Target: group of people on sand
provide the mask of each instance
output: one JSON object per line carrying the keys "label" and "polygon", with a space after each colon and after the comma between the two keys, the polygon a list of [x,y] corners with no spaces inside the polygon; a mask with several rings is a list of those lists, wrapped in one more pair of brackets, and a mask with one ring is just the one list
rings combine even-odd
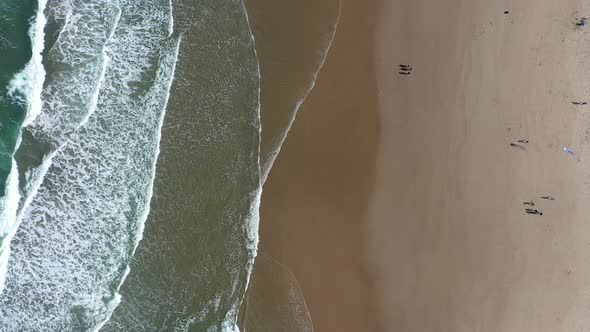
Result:
{"label": "group of people on sand", "polygon": [[[525,208],[525,212],[528,214],[541,215],[544,213],[536,209],[530,208]],[[527,201],[522,203],[524,204],[522,205],[535,206],[535,203],[532,201]],[[551,196],[543,196],[540,198],[547,200],[555,200],[555,198]]]}
{"label": "group of people on sand", "polygon": [[[523,145],[514,143],[510,143],[510,146],[523,150],[527,150],[526,149]],[[527,144],[529,141],[525,139],[522,139],[517,141],[518,143]]]}
{"label": "group of people on sand", "polygon": [[399,67],[399,71],[398,73],[402,75],[410,75],[412,71],[412,67],[410,65],[406,64],[400,64]]}
{"label": "group of people on sand", "polygon": [[[529,207],[524,208],[527,214],[538,215],[543,215],[543,212],[537,209],[533,208],[536,204],[532,201],[526,201],[522,204]],[[522,139],[517,141],[517,143],[510,143],[510,146],[522,150],[526,150],[525,145],[530,142],[526,139]],[[589,18],[583,17],[576,21],[575,25],[580,28],[585,26]],[[572,101],[571,104],[579,106],[586,105],[589,103],[585,101]],[[541,199],[550,200],[555,200],[554,196],[542,196]],[[574,155],[573,151],[566,147],[564,147],[564,151],[572,155]],[[508,11],[505,11],[504,14],[508,14]]]}
{"label": "group of people on sand", "polygon": [[[536,204],[532,201],[526,201],[522,204],[530,207],[525,208],[525,212],[528,214],[537,215],[543,215],[543,212],[537,209],[533,208]],[[523,150],[526,150],[526,147],[524,145],[528,144],[530,142],[526,139],[521,139],[517,141],[519,143],[510,143],[510,146]],[[550,200],[554,200],[556,199],[552,196],[542,196],[541,199]]]}

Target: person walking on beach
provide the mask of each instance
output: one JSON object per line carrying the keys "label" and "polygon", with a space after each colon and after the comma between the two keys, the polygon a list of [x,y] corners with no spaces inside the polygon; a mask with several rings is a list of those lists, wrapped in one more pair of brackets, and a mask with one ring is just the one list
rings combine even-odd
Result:
{"label": "person walking on beach", "polygon": [[535,206],[534,202],[530,201],[523,202],[524,206],[525,205]]}
{"label": "person walking on beach", "polygon": [[510,143],[510,146],[523,150],[525,150],[527,149],[523,146],[518,144],[512,143]]}
{"label": "person walking on beach", "polygon": [[540,198],[544,199],[549,200],[554,200],[556,199],[552,196],[543,196]]}
{"label": "person walking on beach", "polygon": [[575,154],[569,147],[565,147],[563,148],[564,152],[565,152],[573,156],[575,156]]}
{"label": "person walking on beach", "polygon": [[543,215],[543,213],[536,209],[525,209],[525,212],[528,214]]}
{"label": "person walking on beach", "polygon": [[530,142],[526,139],[520,139],[522,140],[518,140],[517,142],[525,144],[529,143]]}

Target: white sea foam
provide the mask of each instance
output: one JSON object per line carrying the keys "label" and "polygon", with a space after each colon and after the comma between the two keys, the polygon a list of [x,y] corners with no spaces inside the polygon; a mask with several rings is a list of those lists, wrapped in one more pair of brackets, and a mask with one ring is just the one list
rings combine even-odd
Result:
{"label": "white sea foam", "polygon": [[23,216],[24,208],[28,206],[36,194],[38,189],[42,182],[44,177],[52,163],[53,157],[64,147],[61,146],[44,157],[39,167],[33,169],[29,169],[26,174],[27,183],[25,190],[28,194],[24,197],[20,197],[21,201],[19,206],[22,206],[23,208],[19,209],[17,213],[16,224],[15,232]]}
{"label": "white sea foam", "polygon": [[[20,202],[18,223],[42,181],[55,153],[68,143],[69,137],[79,128],[84,125],[95,111],[101,86],[102,86],[108,64],[107,43],[112,37],[121,15],[121,10],[109,0],[94,2],[72,1],[54,1],[49,3],[48,11],[54,18],[63,20],[64,24],[59,32],[59,36],[48,54],[48,61],[54,67],[63,68],[52,71],[41,97],[45,103],[38,117],[25,128],[36,141],[51,145],[50,149],[40,165],[19,165],[21,173],[27,173],[26,182],[21,185],[22,197]],[[77,83],[76,89],[72,89],[72,83]]]}
{"label": "white sea foam", "polygon": [[[48,62],[55,68],[49,78],[42,96],[44,103],[44,107],[39,119],[31,124],[28,129],[40,140],[48,140],[56,146],[65,144],[72,133],[85,123],[94,112],[98,101],[99,92],[104,79],[109,60],[107,52],[107,43],[113,36],[121,15],[121,10],[117,4],[111,0],[93,1],[82,1],[74,0],[67,2],[62,2],[55,0],[49,6],[50,12],[56,16],[62,16],[65,22],[54,45],[48,53]],[[75,89],[71,88],[75,83]]]}
{"label": "white sea foam", "polygon": [[0,201],[0,284],[0,292],[4,290],[5,281],[7,273],[8,263],[10,256],[10,242],[15,231],[16,227],[16,212],[18,205],[19,196],[18,187],[18,178],[16,166],[16,161],[12,161],[11,171],[7,179],[6,186],[6,194]]}
{"label": "white sea foam", "polygon": [[[41,25],[36,22],[31,27],[31,38],[33,42],[33,57],[27,66],[11,83],[10,92],[15,95],[19,92],[29,100],[28,115],[23,127],[42,140],[48,140],[60,145],[43,157],[41,164],[35,167],[27,168],[20,170],[26,174],[26,183],[21,184],[22,194],[19,190],[18,174],[18,167],[14,162],[11,172],[12,177],[4,204],[9,207],[1,206],[3,213],[2,222],[8,226],[0,228],[4,232],[0,256],[0,285],[3,285],[7,263],[4,259],[9,259],[10,242],[18,228],[25,208],[31,201],[51,164],[53,158],[65,143],[67,134],[70,134],[86,120],[94,109],[98,95],[98,87],[100,83],[96,85],[94,94],[89,99],[91,104],[86,108],[77,108],[73,104],[68,108],[64,107],[65,102],[54,102],[58,100],[67,100],[68,94],[77,94],[78,100],[85,100],[83,83],[75,89],[71,89],[71,82],[89,82],[88,73],[83,71],[74,72],[68,77],[59,77],[48,84],[48,89],[42,90],[45,73],[41,63],[41,53],[43,49],[43,29],[47,21],[43,13],[48,5],[46,1],[39,2],[38,14]],[[67,23],[60,33],[61,41],[55,44],[59,48],[69,40],[70,46],[77,45],[84,45],[84,43],[67,33],[72,25],[72,17],[81,17],[72,14],[72,2],[57,2]],[[106,65],[106,55],[103,48],[103,57],[97,81],[101,81]],[[51,6],[56,6],[56,2],[52,2],[48,12],[56,14],[61,13]],[[69,58],[76,58],[76,51],[68,49]],[[45,122],[40,125],[38,120],[48,119],[54,116],[51,123]],[[83,21],[96,21],[95,17],[82,17]],[[57,57],[63,54],[53,50],[49,54]],[[92,33],[97,34],[100,30],[94,24]],[[69,122],[62,119],[64,115],[68,116]],[[82,52],[92,48],[90,44]],[[17,148],[20,144],[21,137],[19,137]],[[78,114],[77,118],[71,114]],[[111,35],[116,21],[111,30]],[[87,33],[85,38],[91,34]]]}
{"label": "white sea foam", "polygon": [[[13,252],[4,295],[0,300],[0,330],[35,330],[52,331],[97,330],[105,323],[120,300],[118,289],[129,271],[128,264],[140,238],[148,211],[163,115],[174,70],[179,42],[178,38],[169,39],[170,13],[168,0],[141,1],[103,1],[72,1],[68,19],[52,51],[59,63],[69,66],[48,82],[46,91],[47,107],[29,128],[38,141],[48,141],[61,149],[50,158],[51,166],[46,170],[44,179],[22,214],[22,223],[13,241]],[[82,19],[89,12],[106,14],[94,20]],[[102,40],[92,39],[98,26]],[[110,62],[99,54],[108,54]]]}
{"label": "white sea foam", "polygon": [[258,254],[259,234],[259,224],[260,218],[259,214],[262,190],[262,185],[260,185],[258,189],[253,193],[254,197],[251,205],[250,210],[245,222],[246,232],[248,241],[247,245],[247,249],[249,252],[250,259],[248,263],[245,287],[243,294],[244,294],[236,306],[229,311],[226,316],[222,325],[222,332],[239,332],[240,330],[237,324],[239,313],[239,308],[241,307],[250,285],[254,262]]}
{"label": "white sea foam", "polygon": [[[42,105],[40,96],[45,76],[45,71],[42,64],[42,54],[44,46],[44,28],[46,24],[46,19],[44,13],[46,5],[46,0],[39,0],[37,4],[37,11],[35,19],[32,21],[29,30],[29,36],[31,40],[31,45],[32,53],[31,58],[23,70],[15,75],[8,85],[8,94],[14,98],[19,100],[26,105],[26,115],[23,126],[25,125],[37,116]],[[0,200],[0,294],[4,289],[5,281],[7,273],[8,260],[10,256],[10,243],[15,233],[17,226],[17,222],[16,215],[20,198],[18,179],[18,172],[16,163],[13,158],[10,174],[7,180],[5,194]],[[16,143],[15,150],[20,145],[21,139],[20,133]]]}
{"label": "white sea foam", "polygon": [[[158,157],[160,150],[161,132],[164,121],[166,106],[168,102],[170,89],[174,75],[181,39],[182,38],[178,37],[170,41],[170,48],[164,50],[159,69],[158,76],[160,80],[156,79],[156,84],[153,85],[148,95],[153,98],[150,102],[154,108],[161,107],[160,115],[157,127],[153,162],[150,169],[151,172],[148,185],[146,203],[143,208],[137,221],[137,227],[130,256],[134,255],[138,245],[141,240],[150,209],[150,204],[153,193],[153,185],[156,174],[156,169]],[[104,321],[100,323],[96,330],[97,331],[107,322],[116,307],[120,302],[121,297],[119,291],[123,283],[130,271],[129,262],[127,262],[125,273],[121,278],[116,290],[116,300],[109,305],[109,311],[108,315]],[[163,102],[162,98],[161,93],[165,94]]]}
{"label": "white sea foam", "polygon": [[30,60],[22,71],[16,74],[13,79],[9,82],[8,89],[8,95],[18,99],[24,98],[23,102],[27,104],[27,114],[23,124],[25,126],[35,119],[41,109],[41,91],[43,86],[45,75],[45,71],[42,62],[42,54],[44,46],[44,28],[46,24],[46,19],[44,12],[47,0],[38,0],[37,14],[29,29],[29,34],[31,41],[32,55]]}
{"label": "white sea foam", "polygon": [[[257,255],[259,240],[259,223],[260,219],[259,214],[262,190],[260,146],[262,130],[261,125],[261,106],[260,102],[261,90],[260,84],[261,80],[260,64],[258,60],[258,56],[255,48],[253,48],[257,66],[256,73],[258,81],[257,98],[257,117],[256,115],[254,126],[258,128],[258,145],[256,153],[257,155],[258,177],[258,185],[253,193],[253,197],[248,214],[244,222],[245,232],[247,240],[246,250],[248,250],[249,260],[247,264],[247,268],[245,286],[242,297],[233,308],[229,310],[225,317],[221,327],[223,332],[240,332],[237,322],[239,317],[239,309],[242,305],[249,286],[255,259]],[[245,3],[241,2],[244,15],[249,31],[250,37],[252,41],[252,45],[254,45],[254,37],[247,13]]]}
{"label": "white sea foam", "polygon": [[170,19],[169,20],[168,32],[168,36],[171,37],[174,31],[174,22],[173,9],[172,0],[169,0],[168,4],[169,8],[169,14],[168,14]]}

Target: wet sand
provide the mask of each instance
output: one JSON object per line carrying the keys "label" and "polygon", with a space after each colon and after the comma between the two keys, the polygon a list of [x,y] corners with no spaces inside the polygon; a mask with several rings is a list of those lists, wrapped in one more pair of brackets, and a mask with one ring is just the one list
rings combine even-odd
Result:
{"label": "wet sand", "polygon": [[381,331],[378,325],[370,273],[367,268],[364,216],[373,184],[379,126],[377,111],[374,40],[375,5],[373,1],[359,2],[344,0],[342,4],[342,11],[336,36],[323,68],[320,72],[315,86],[301,107],[291,131],[271,171],[263,192],[261,215],[261,251],[276,259],[290,269],[301,285],[316,331]]}
{"label": "wet sand", "polygon": [[[369,211],[369,251],[380,295],[380,319],[386,331],[515,331],[585,331],[590,329],[590,268],[590,238],[588,194],[589,108],[571,105],[571,101],[589,99],[587,75],[590,65],[586,51],[589,31],[574,28],[576,10],[583,14],[590,11],[581,1],[521,1],[517,3],[484,1],[392,1],[383,4],[377,30],[379,107],[382,127],[377,172],[377,184]],[[533,200],[544,215],[526,215],[523,202]],[[396,65],[409,62],[414,68],[410,76],[398,76]],[[524,138],[529,140],[525,150],[515,149],[508,144]],[[576,158],[563,152],[562,146],[570,146],[577,154]],[[539,198],[551,194],[558,200],[548,201]]]}
{"label": "wet sand", "polygon": [[257,57],[260,65],[261,83],[261,153],[262,180],[265,181],[296,114],[297,110],[311,89],[317,73],[324,61],[335,32],[339,14],[339,0],[324,0],[320,2],[313,0],[292,1],[288,0],[244,0],[248,14],[251,30],[255,38]]}

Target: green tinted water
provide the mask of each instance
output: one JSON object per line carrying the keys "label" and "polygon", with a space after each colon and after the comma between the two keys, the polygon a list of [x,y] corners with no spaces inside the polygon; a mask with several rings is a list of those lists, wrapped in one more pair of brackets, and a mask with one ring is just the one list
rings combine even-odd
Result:
{"label": "green tinted water", "polygon": [[3,0],[0,4],[0,128],[0,197],[5,195],[5,182],[10,172],[12,156],[20,128],[26,114],[26,107],[23,96],[13,95],[8,95],[8,85],[15,74],[22,70],[30,59],[32,54],[30,38],[28,34],[29,24],[36,12],[37,0]]}

